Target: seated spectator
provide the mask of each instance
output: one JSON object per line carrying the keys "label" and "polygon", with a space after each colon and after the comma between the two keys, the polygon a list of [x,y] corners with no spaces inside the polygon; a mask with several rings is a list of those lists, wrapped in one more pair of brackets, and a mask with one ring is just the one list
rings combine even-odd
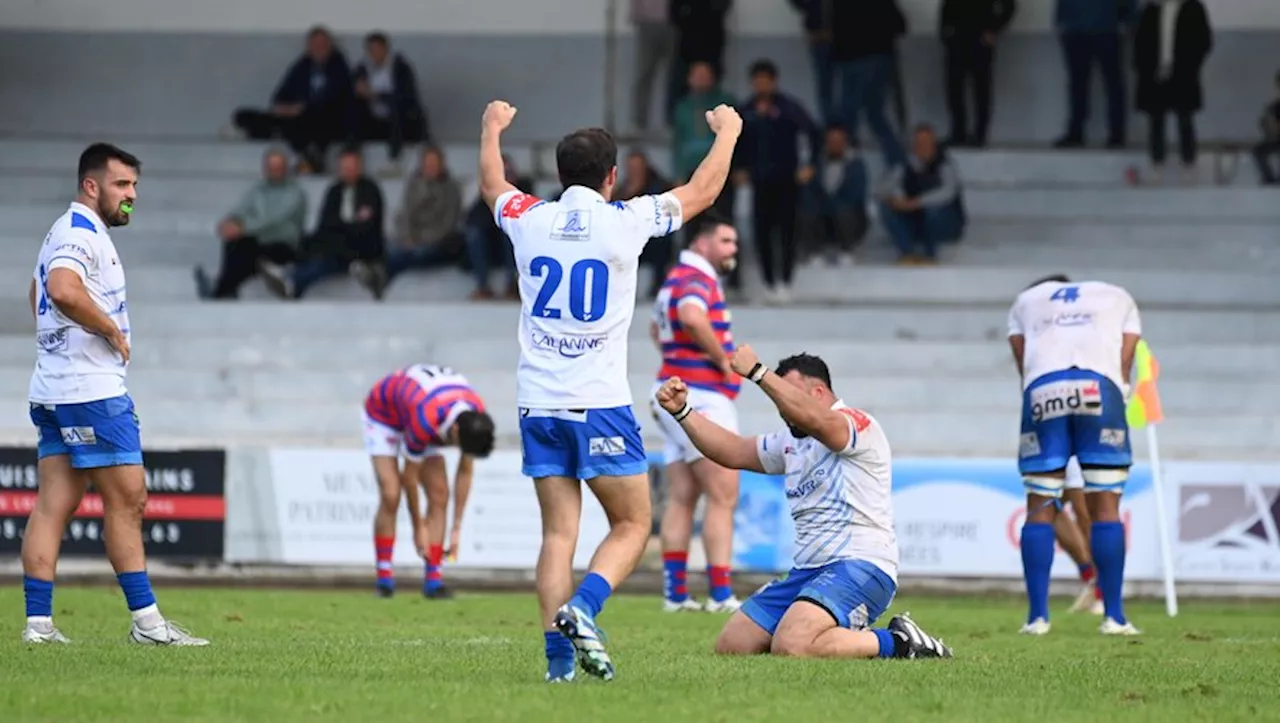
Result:
{"label": "seated spectator", "polygon": [[1277,99],[1265,108],[1260,121],[1260,126],[1263,136],[1262,140],[1254,146],[1253,153],[1257,163],[1261,180],[1264,185],[1275,185],[1278,181],[1277,173],[1272,164],[1274,159],[1280,156],[1280,73],[1276,74],[1275,81]]}
{"label": "seated spectator", "polygon": [[233,124],[251,139],[264,140],[279,136],[285,139],[302,160],[299,166],[299,172],[323,172],[327,146],[343,137],[352,94],[350,70],[344,55],[335,47],[333,37],[326,28],[317,26],[308,33],[305,53],[291,65],[273,95],[271,108],[266,111],[247,109],[236,110]]}
{"label": "seated spectator", "polygon": [[[886,179],[886,191],[879,206],[881,219],[890,237],[901,253],[899,262],[908,265],[931,265],[936,263],[937,244],[961,239],[966,221],[959,176],[953,164],[939,147],[935,131],[930,125],[920,125],[914,132],[912,152],[906,163],[895,167]],[[919,247],[924,254],[917,253]]]}
{"label": "seated spectator", "polygon": [[384,203],[378,184],[364,174],[363,162],[358,150],[345,149],[338,158],[338,178],[326,191],[316,232],[304,241],[301,260],[291,267],[268,262],[262,262],[262,272],[271,289],[285,298],[301,298],[310,286],[321,279],[351,271],[380,300],[385,286],[385,272],[382,265],[384,250]]}
{"label": "seated spectator", "polygon": [[[490,270],[495,265],[504,270],[506,278],[504,299],[518,300],[519,296],[514,254],[510,239],[496,224],[493,213],[482,199],[477,199],[468,212],[465,224],[465,234],[468,257],[476,282],[476,288],[471,295],[471,300],[487,300],[496,298],[489,285]],[[531,177],[519,175],[518,170],[510,156],[503,155],[505,179],[522,192],[530,194],[534,193],[534,183]]]}
{"label": "seated spectator", "polygon": [[[657,195],[673,189],[673,184],[653,169],[645,154],[639,150],[631,150],[626,161],[626,174],[615,194],[616,200],[625,201],[643,195]],[[648,292],[649,297],[655,297],[660,289],[673,258],[673,233],[662,237],[651,239],[640,256],[640,264],[650,266],[652,270],[651,280]]]}
{"label": "seated spectator", "polygon": [[809,240],[813,249],[825,255],[829,263],[834,265],[842,260],[851,261],[853,252],[865,235],[868,224],[866,209],[868,177],[865,163],[858,149],[851,145],[843,124],[830,124],[826,131],[824,148],[817,161],[815,177],[802,188],[800,220],[803,230],[801,238]]}
{"label": "seated spectator", "polygon": [[355,137],[360,141],[388,141],[392,171],[399,171],[398,163],[404,144],[424,142],[428,137],[427,119],[420,100],[415,74],[409,63],[398,53],[391,53],[387,36],[379,31],[368,35],[365,40],[366,57],[357,67],[354,75],[355,109]]}
{"label": "seated spectator", "polygon": [[231,299],[237,297],[240,286],[257,273],[259,263],[264,260],[278,264],[290,263],[296,260],[304,228],[307,200],[304,191],[295,179],[290,176],[287,155],[279,149],[271,149],[265,153],[263,161],[263,179],[253,185],[240,201],[218,225],[218,234],[223,243],[221,268],[216,281],[211,283],[204,269],[198,265],[195,270],[197,289],[201,298]]}
{"label": "seated spectator", "polygon": [[458,228],[462,212],[461,188],[448,172],[441,150],[435,147],[426,147],[422,153],[419,171],[405,184],[402,205],[396,218],[393,247],[387,251],[386,270],[388,279],[393,279],[402,272],[416,268],[422,269],[455,264],[462,258],[463,240]]}

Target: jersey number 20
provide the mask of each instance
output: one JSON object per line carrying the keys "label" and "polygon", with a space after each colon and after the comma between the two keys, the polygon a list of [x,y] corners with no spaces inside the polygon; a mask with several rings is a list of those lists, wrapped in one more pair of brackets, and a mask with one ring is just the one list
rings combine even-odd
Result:
{"label": "jersey number 20", "polygon": [[[608,266],[602,261],[594,259],[583,259],[570,266],[568,297],[570,313],[575,320],[586,322],[599,320],[603,315],[607,306],[609,273]],[[563,267],[558,260],[545,256],[538,256],[531,260],[530,269],[532,277],[545,279],[533,304],[532,313],[536,318],[561,319],[561,310],[547,306],[563,279]],[[588,294],[588,280],[591,286]]]}

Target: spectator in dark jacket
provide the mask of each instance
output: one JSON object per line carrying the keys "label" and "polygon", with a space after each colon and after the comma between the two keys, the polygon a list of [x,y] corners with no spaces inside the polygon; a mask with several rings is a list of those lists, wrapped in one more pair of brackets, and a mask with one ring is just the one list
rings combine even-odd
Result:
{"label": "spectator in dark jacket", "polygon": [[839,124],[832,124],[827,127],[824,149],[815,166],[814,176],[804,188],[802,195],[800,227],[803,231],[802,238],[808,240],[816,251],[824,255],[830,264],[852,260],[852,254],[865,235],[868,223],[866,210],[868,186],[868,176],[866,166],[857,148],[851,146],[845,128]]}
{"label": "spectator in dark jacket", "polygon": [[1166,115],[1171,113],[1176,117],[1179,136],[1180,155],[1186,175],[1193,176],[1198,152],[1193,116],[1202,108],[1203,100],[1200,72],[1212,48],[1212,33],[1206,9],[1201,0],[1157,0],[1146,5],[1140,16],[1134,42],[1134,65],[1137,77],[1136,108],[1150,117],[1149,150],[1155,174],[1161,174],[1166,156]]}
{"label": "spectator in dark jacket", "polygon": [[[625,201],[643,195],[659,195],[672,189],[675,185],[653,168],[645,154],[639,150],[631,150],[626,160],[626,172],[615,193],[616,200]],[[673,233],[666,236],[653,238],[645,247],[639,260],[642,265],[650,266],[652,271],[648,293],[650,297],[656,296],[663,282],[673,257]]]}
{"label": "spectator in dark jacket", "polygon": [[[506,279],[504,297],[509,300],[519,300],[514,254],[510,239],[496,224],[493,212],[481,198],[476,200],[468,212],[465,227],[466,245],[472,272],[476,280],[476,287],[471,296],[471,300],[488,300],[496,297],[489,285],[490,270],[495,265],[501,267]],[[519,175],[517,167],[510,156],[503,155],[505,179],[522,192],[530,194],[534,193],[534,183],[531,177]]]}
{"label": "spectator in dark jacket", "polygon": [[833,6],[837,0],[789,0],[790,4],[802,14],[803,28],[807,38],[815,81],[819,111],[824,122],[829,123],[840,113],[834,106],[835,90],[835,75],[830,53],[832,38],[832,20]]}
{"label": "spectator in dark jacket", "polygon": [[1271,164],[1274,157],[1280,156],[1280,72],[1278,72],[1274,80],[1276,95],[1276,100],[1266,107],[1260,119],[1259,124],[1262,135],[1262,140],[1254,146],[1253,152],[1259,171],[1261,182],[1265,185],[1275,185],[1278,179],[1277,174]]}
{"label": "spectator in dark jacket", "polygon": [[264,277],[273,291],[287,298],[300,298],[311,285],[324,278],[350,271],[380,299],[386,282],[385,272],[382,267],[384,252],[384,202],[382,193],[376,182],[365,175],[361,156],[357,149],[344,149],[338,160],[338,179],[327,189],[323,201],[318,226],[314,234],[306,240],[303,253],[304,259],[290,269],[263,262]]}
{"label": "spectator in dark jacket", "polygon": [[896,40],[906,32],[906,22],[895,0],[857,0],[857,2],[837,2],[833,4],[831,58],[840,76],[843,94],[844,118],[850,139],[857,140],[861,119],[864,114],[872,132],[876,137],[888,168],[903,162],[904,153],[901,143],[888,120],[885,111],[891,80],[894,76]]}
{"label": "spectator in dark jacket", "polygon": [[350,70],[344,55],[335,47],[333,37],[325,27],[315,27],[308,33],[305,53],[291,65],[273,95],[271,108],[267,111],[240,109],[234,115],[234,124],[251,139],[262,140],[281,135],[302,159],[299,171],[306,172],[323,170],[326,148],[332,143],[342,138],[352,96]]}
{"label": "spectator in dark jacket", "polygon": [[366,57],[356,69],[354,77],[355,108],[355,136],[360,141],[389,141],[389,156],[393,163],[398,162],[404,143],[424,142],[429,136],[426,115],[420,100],[415,73],[409,63],[399,53],[391,54],[388,37],[379,31],[368,35],[365,40]]}
{"label": "spectator in dark jacket", "polygon": [[891,239],[901,252],[900,263],[911,265],[936,264],[937,244],[961,239],[965,224],[965,213],[958,172],[940,146],[933,128],[922,124],[914,133],[912,154],[908,161],[894,169],[886,179],[880,206],[880,217]]}
{"label": "spectator in dark jacket", "polygon": [[1127,138],[1125,96],[1121,57],[1121,27],[1132,22],[1137,0],[1056,0],[1055,24],[1066,60],[1069,88],[1069,113],[1066,134],[1055,143],[1056,148],[1076,148],[1084,146],[1086,125],[1089,115],[1090,79],[1093,64],[1099,64],[1107,97],[1109,134],[1107,144],[1108,148],[1123,148]]}
{"label": "spectator in dark jacket", "polygon": [[456,264],[461,259],[463,251],[463,237],[459,230],[462,208],[461,189],[448,170],[442,151],[434,146],[428,146],[422,152],[419,171],[405,183],[402,206],[396,217],[393,247],[387,252],[386,267],[388,281],[409,269],[426,269]]}
{"label": "spectator in dark jacket", "polygon": [[[795,230],[799,186],[808,183],[813,177],[812,163],[818,158],[822,140],[819,128],[798,101],[778,90],[778,70],[770,60],[760,60],[751,65],[750,74],[754,93],[739,110],[743,120],[743,129],[737,145],[734,162],[738,184],[749,178],[753,191],[753,222],[754,240],[770,302],[783,303],[788,302],[796,257]],[[797,147],[803,142],[809,152],[802,165]],[[780,253],[775,256],[774,247],[775,234],[780,245]]]}
{"label": "spectator in dark jacket", "polygon": [[691,63],[702,61],[711,64],[717,77],[723,77],[725,48],[727,40],[726,22],[733,0],[671,0],[669,16],[676,35],[676,53],[670,69],[666,116],[669,123],[675,106],[687,93],[687,77]]}
{"label": "spectator in dark jacket", "polygon": [[[992,79],[995,48],[998,36],[1007,26],[1014,15],[1016,0],[943,0],[940,13],[940,34],[945,52],[946,93],[950,118],[950,146],[986,146],[992,107]],[[970,134],[966,104],[966,84],[972,82],[974,101],[974,123]]]}

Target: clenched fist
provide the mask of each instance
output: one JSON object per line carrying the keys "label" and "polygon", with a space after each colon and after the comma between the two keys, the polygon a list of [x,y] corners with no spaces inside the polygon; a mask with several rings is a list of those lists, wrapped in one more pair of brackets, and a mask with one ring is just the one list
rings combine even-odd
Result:
{"label": "clenched fist", "polygon": [[736,136],[740,134],[743,122],[737,111],[731,106],[723,104],[717,106],[712,110],[706,112],[706,119],[711,130],[718,135],[728,133]]}
{"label": "clenched fist", "polygon": [[683,380],[678,377],[671,377],[660,387],[656,394],[656,398],[659,404],[664,410],[673,415],[681,411],[687,403],[688,389]]}
{"label": "clenched fist", "polygon": [[730,359],[730,364],[733,370],[742,376],[746,377],[759,361],[758,356],[749,345],[743,345],[736,348]]}
{"label": "clenched fist", "polygon": [[489,103],[485,109],[482,120],[484,127],[497,131],[502,131],[510,126],[517,112],[517,108],[504,101],[496,100]]}

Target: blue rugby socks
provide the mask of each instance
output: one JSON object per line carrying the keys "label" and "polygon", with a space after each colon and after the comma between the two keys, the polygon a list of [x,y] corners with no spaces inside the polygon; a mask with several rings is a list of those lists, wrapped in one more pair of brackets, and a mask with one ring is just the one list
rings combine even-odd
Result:
{"label": "blue rugby socks", "polygon": [[147,572],[143,571],[117,573],[117,578],[134,621],[140,628],[151,629],[160,625],[164,619],[160,614]]}
{"label": "blue rugby socks", "polygon": [[1050,575],[1055,552],[1055,535],[1053,525],[1048,523],[1027,523],[1022,527],[1021,542],[1021,551],[1029,610],[1027,622],[1031,623],[1037,619],[1049,620],[1048,598]]}
{"label": "blue rugby socks", "polygon": [[1098,586],[1102,594],[1106,616],[1123,626],[1127,621],[1123,611],[1122,592],[1126,551],[1125,546],[1125,534],[1123,523],[1116,521],[1111,522],[1094,522],[1091,527],[1091,551],[1097,571]]}
{"label": "blue rugby socks", "polygon": [[26,611],[28,622],[51,622],[52,616],[52,598],[54,585],[53,581],[44,580],[24,575],[23,583]]}
{"label": "blue rugby socks", "polygon": [[606,579],[596,573],[589,573],[584,579],[577,592],[570,601],[570,605],[584,611],[593,619],[597,617],[603,608],[605,602],[612,593],[612,588]]}

